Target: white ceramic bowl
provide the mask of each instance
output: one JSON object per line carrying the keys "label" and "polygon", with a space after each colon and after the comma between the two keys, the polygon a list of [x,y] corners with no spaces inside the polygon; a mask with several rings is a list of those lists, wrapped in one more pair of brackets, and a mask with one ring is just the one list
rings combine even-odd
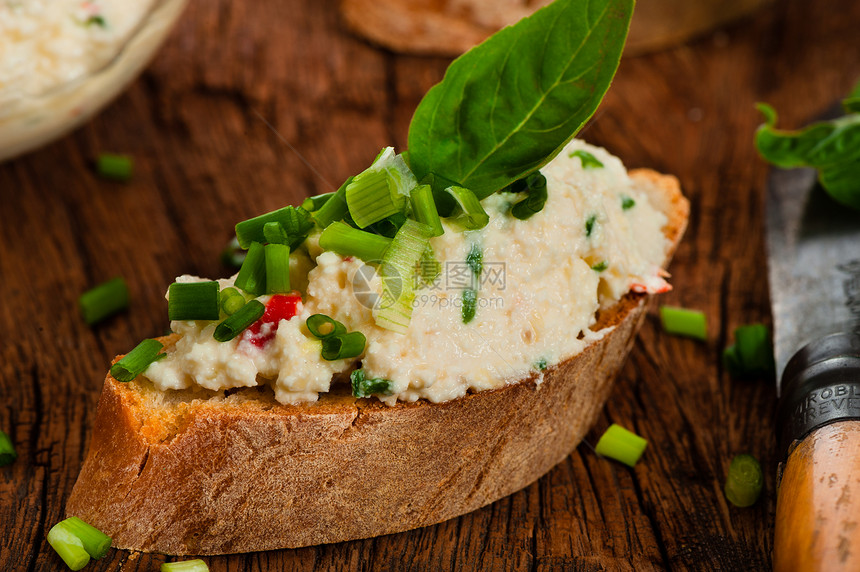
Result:
{"label": "white ceramic bowl", "polygon": [[[23,154],[58,138],[84,123],[122,92],[149,62],[166,37],[183,10],[187,0],[156,0],[143,17],[117,45],[112,57],[104,64],[67,82],[51,86],[37,93],[17,93],[15,85],[6,85],[0,98],[4,103],[0,108],[0,161]],[[65,46],[61,49],[67,50],[75,46]]]}

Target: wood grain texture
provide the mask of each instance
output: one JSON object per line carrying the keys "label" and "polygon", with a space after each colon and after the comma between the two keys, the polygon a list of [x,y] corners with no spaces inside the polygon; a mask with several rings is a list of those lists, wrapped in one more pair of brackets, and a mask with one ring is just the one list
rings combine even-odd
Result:
{"label": "wood grain texture", "polygon": [[[33,154],[0,165],[0,294],[0,396],[0,426],[11,435],[21,456],[0,475],[0,568],[8,570],[58,570],[61,564],[44,539],[48,528],[59,520],[83,458],[104,373],[110,358],[167,329],[163,290],[178,274],[225,275],[218,256],[236,221],[334,187],[367,165],[383,145],[405,146],[408,121],[422,94],[441,77],[449,60],[391,55],[352,37],[338,18],[335,0],[238,3],[194,0],[154,63],[126,93],[85,127]],[[751,134],[761,120],[752,105],[761,99],[776,106],[786,127],[801,125],[848,91],[860,74],[856,31],[860,20],[860,2],[787,0],[688,46],[622,62],[612,89],[584,137],[620,156],[629,165],[676,174],[692,203],[691,225],[672,265],[674,290],[660,301],[704,310],[710,322],[707,343],[663,335],[652,310],[606,408],[586,440],[592,444],[611,421],[644,435],[651,443],[635,470],[598,458],[586,443],[534,485],[475,512],[425,529],[361,541],[292,550],[207,558],[212,571],[264,570],[767,570],[771,568],[777,456],[773,426],[775,393],[770,380],[733,382],[721,368],[719,356],[736,325],[769,319],[762,227],[763,193],[767,168],[755,155]],[[91,329],[74,312],[80,292],[117,274],[127,277],[133,299],[129,312]],[[721,492],[730,457],[740,451],[756,454],[767,473],[763,498],[749,510],[730,507]],[[94,177],[89,161],[101,151],[134,154],[138,173],[129,184],[109,183]],[[115,551],[86,570],[140,572],[156,569],[166,557]]]}
{"label": "wood grain texture", "polygon": [[774,539],[774,571],[779,572],[805,571],[810,572],[830,572],[860,570],[860,530],[858,526],[860,487],[860,421],[841,421],[820,428],[812,432],[791,451],[783,472],[777,499],[777,514]]}

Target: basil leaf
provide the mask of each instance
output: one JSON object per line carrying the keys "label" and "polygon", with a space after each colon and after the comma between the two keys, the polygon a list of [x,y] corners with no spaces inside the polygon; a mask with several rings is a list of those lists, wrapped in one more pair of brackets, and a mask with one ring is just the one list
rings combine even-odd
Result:
{"label": "basil leaf", "polygon": [[609,86],[619,63],[633,9],[633,0],[558,0],[512,26],[505,28],[455,60],[449,67],[442,81],[428,91],[416,110],[409,128],[408,143],[410,165],[419,180],[432,173],[453,180],[470,189],[481,199],[538,169],[551,160],[593,114]]}

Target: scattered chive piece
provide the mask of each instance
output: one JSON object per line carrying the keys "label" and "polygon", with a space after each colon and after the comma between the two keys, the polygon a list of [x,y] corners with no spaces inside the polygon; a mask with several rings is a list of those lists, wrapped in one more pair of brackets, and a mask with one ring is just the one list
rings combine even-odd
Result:
{"label": "scattered chive piece", "polygon": [[540,358],[534,365],[535,369],[539,370],[540,371],[544,371],[546,370],[548,366],[546,358]]}
{"label": "scattered chive piece", "polygon": [[95,14],[88,17],[84,24],[87,26],[96,25],[102,28],[107,28],[106,21],[103,16],[99,14]]}
{"label": "scattered chive piece", "polygon": [[227,316],[233,315],[234,314],[245,305],[246,301],[244,296],[236,288],[231,287],[223,289],[219,295],[221,308]]}
{"label": "scattered chive piece", "polygon": [[82,540],[72,533],[65,524],[64,520],[52,527],[47,535],[47,541],[70,569],[74,571],[80,570],[90,562],[90,556],[84,548]]}
{"label": "scattered chive piece", "polygon": [[163,344],[157,340],[153,339],[147,339],[142,341],[132,350],[122,358],[113,364],[110,369],[110,375],[119,382],[130,382],[146,370],[151,363],[163,358],[166,354],[160,353],[163,348]]}
{"label": "scattered chive piece", "polygon": [[352,391],[353,396],[358,398],[365,397],[375,394],[390,395],[393,390],[393,383],[389,380],[381,378],[376,378],[368,379],[363,369],[359,369],[352,372],[350,376]]}
{"label": "scattered chive piece", "polygon": [[366,338],[361,332],[355,331],[348,333],[344,333],[333,336],[329,336],[322,339],[322,348],[321,355],[324,360],[331,361],[355,357],[359,356],[364,350],[366,343]]}
{"label": "scattered chive piece", "polygon": [[329,337],[341,335],[346,333],[346,328],[343,324],[324,314],[313,314],[306,321],[306,325],[311,334],[320,339],[325,339]]}
{"label": "scattered chive piece", "polygon": [[300,207],[289,206],[237,223],[235,227],[236,236],[241,247],[248,249],[254,242],[267,243],[264,227],[268,223],[276,222],[281,224],[288,237],[288,243],[294,251],[304,240],[313,227],[313,220],[308,212]]}
{"label": "scattered chive piece", "polygon": [[354,256],[367,262],[375,262],[383,259],[386,252],[392,242],[389,238],[353,228],[345,223],[337,221],[331,224],[320,235],[319,243],[321,248],[333,251],[343,256]]}
{"label": "scattered chive piece", "polygon": [[410,200],[414,217],[417,221],[427,225],[431,228],[432,236],[441,236],[444,232],[441,221],[433,195],[432,189],[430,185],[424,184],[418,186],[411,190],[410,195]]}
{"label": "scattered chive piece", "polygon": [[597,219],[597,215],[590,215],[586,221],[585,226],[586,237],[590,237],[594,229]]}
{"label": "scattered chive piece", "polygon": [[96,170],[99,175],[105,178],[120,181],[127,181],[132,177],[133,171],[133,162],[130,156],[108,153],[103,153],[98,156],[96,163]]}
{"label": "scattered chive piece", "polygon": [[252,242],[248,251],[246,257],[238,274],[234,283],[236,287],[255,296],[258,296],[266,293],[266,272],[265,249],[263,244],[259,242]]}
{"label": "scattered chive piece", "polygon": [[471,190],[458,186],[453,186],[445,189],[445,191],[456,203],[456,207],[452,213],[447,219],[448,223],[456,229],[461,231],[468,230],[477,230],[485,227],[489,221],[489,216],[481,205],[479,200]]}
{"label": "scattered chive piece", "polygon": [[427,251],[431,230],[428,226],[410,219],[402,226],[386,251],[379,269],[382,285],[381,301],[372,308],[373,318],[378,326],[400,333],[406,333],[412,315],[416,269]]}
{"label": "scattered chive piece", "polygon": [[762,324],[752,324],[738,327],[734,330],[735,344],[724,349],[723,356],[724,365],[732,376],[740,378],[772,375],[775,370],[775,366],[768,328]]}
{"label": "scattered chive piece", "polygon": [[569,154],[570,159],[576,157],[580,159],[583,169],[587,170],[592,169],[603,168],[604,164],[591,153],[584,150],[578,150]]}
{"label": "scattered chive piece", "polygon": [[604,260],[591,266],[591,269],[597,272],[601,272],[605,271],[608,267],[608,262]]}
{"label": "scattered chive piece", "polygon": [[168,314],[169,320],[217,320],[220,314],[219,301],[219,284],[213,280],[205,282],[173,283],[168,288]]}
{"label": "scattered chive piece", "polygon": [[331,223],[342,220],[348,213],[348,207],[346,201],[345,190],[355,177],[350,176],[334,194],[331,198],[324,203],[319,209],[312,214],[312,216],[317,225],[324,229],[328,227]]}
{"label": "scattered chive piece", "polygon": [[307,211],[312,213],[318,210],[337,193],[334,192],[330,192],[306,198],[300,206]]}
{"label": "scattered chive piece", "polygon": [[64,526],[66,530],[81,540],[84,549],[92,558],[99,559],[105,556],[110,548],[112,543],[111,537],[77,517],[71,517],[61,521],[58,525]]}
{"label": "scattered chive piece", "polygon": [[480,246],[474,243],[470,247],[470,249],[466,257],[466,262],[476,279],[480,279],[483,269],[483,252]]}
{"label": "scattered chive piece", "polygon": [[633,207],[634,207],[636,203],[634,199],[626,195],[622,195],[621,200],[621,205],[623,210],[628,210]]}
{"label": "scattered chive piece", "polygon": [[290,284],[289,262],[290,258],[290,249],[288,245],[284,244],[268,244],[264,246],[265,254],[266,293],[271,294],[286,293],[291,291]]}
{"label": "scattered chive piece", "polygon": [[732,459],[724,489],[725,497],[734,505],[740,507],[748,507],[755,503],[761,493],[763,482],[763,475],[761,467],[756,458],[749,454],[739,454]]}
{"label": "scattered chive piece", "polygon": [[395,154],[393,148],[387,147],[382,150],[369,168],[354,177],[345,189],[345,196],[350,216],[359,228],[364,228],[389,216],[402,212],[405,208],[409,191],[417,185],[417,181],[401,156]]}
{"label": "scattered chive piece", "polygon": [[123,278],[116,277],[85,292],[79,297],[79,307],[85,322],[89,325],[93,325],[110,316],[128,307],[129,299],[128,288]]}
{"label": "scattered chive piece", "polygon": [[0,430],[0,467],[7,466],[11,464],[17,457],[17,453],[8,435],[4,431]]}
{"label": "scattered chive piece", "polygon": [[595,449],[597,454],[617,460],[633,468],[642,455],[647,445],[647,440],[624,428],[616,424],[612,424],[601,437]]}
{"label": "scattered chive piece", "polygon": [[478,294],[476,290],[469,288],[464,290],[463,289],[462,300],[462,320],[464,324],[471,322],[475,317],[477,306],[477,298]]}
{"label": "scattered chive piece", "polygon": [[242,265],[245,259],[246,255],[245,251],[240,246],[237,238],[234,236],[221,253],[221,261],[224,266],[238,270]]}
{"label": "scattered chive piece", "polygon": [[265,306],[259,300],[251,300],[244,305],[241,309],[221,322],[215,329],[213,336],[218,342],[226,342],[233,339],[262,316],[265,310]]}
{"label": "scattered chive piece", "polygon": [[160,572],[208,572],[210,567],[201,559],[191,560],[168,563],[162,563],[160,567]]}
{"label": "scattered chive piece", "polygon": [[705,341],[707,338],[707,325],[705,316],[703,312],[699,311],[676,307],[664,306],[660,306],[660,313],[663,329],[668,333],[689,337]]}

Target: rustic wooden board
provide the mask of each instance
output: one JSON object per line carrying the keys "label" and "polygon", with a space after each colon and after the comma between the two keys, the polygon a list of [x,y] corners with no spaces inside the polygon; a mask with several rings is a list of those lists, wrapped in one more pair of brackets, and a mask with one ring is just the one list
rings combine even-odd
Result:
{"label": "rustic wooden board", "polygon": [[[194,0],[154,64],[107,110],[75,133],[23,158],[0,165],[0,300],[0,397],[0,427],[11,435],[21,457],[0,473],[0,568],[7,570],[58,570],[63,566],[44,539],[48,528],[59,520],[83,458],[103,375],[111,357],[168,328],[162,291],[178,274],[225,275],[218,256],[236,221],[334,187],[365,166],[383,145],[405,146],[408,121],[423,92],[440,79],[448,60],[393,55],[351,37],[339,19],[335,0],[248,3]],[[586,443],[534,485],[475,513],[425,529],[363,541],[287,551],[207,558],[212,570],[448,569],[621,570],[770,570],[777,458],[772,421],[776,397],[770,381],[732,382],[720,366],[719,354],[738,324],[769,320],[762,228],[763,191],[767,168],[755,155],[751,135],[761,120],[752,104],[762,99],[776,105],[786,126],[798,126],[848,91],[860,72],[860,2],[790,0],[681,48],[623,61],[613,87],[584,137],[615,152],[631,167],[649,167],[678,175],[692,203],[691,226],[672,267],[674,290],[659,301],[705,310],[709,320],[709,341],[704,343],[662,335],[653,309],[605,411],[587,441],[592,442],[613,421],[643,434],[652,444],[635,470],[598,458]],[[119,274],[127,278],[134,299],[129,312],[89,329],[74,311],[77,298],[84,289]],[[728,506],[720,490],[730,457],[745,450],[760,457],[767,476],[764,497],[751,509]],[[89,161],[103,150],[133,154],[138,172],[128,185],[102,181],[93,175]],[[113,551],[86,570],[154,570],[165,556]]]}

